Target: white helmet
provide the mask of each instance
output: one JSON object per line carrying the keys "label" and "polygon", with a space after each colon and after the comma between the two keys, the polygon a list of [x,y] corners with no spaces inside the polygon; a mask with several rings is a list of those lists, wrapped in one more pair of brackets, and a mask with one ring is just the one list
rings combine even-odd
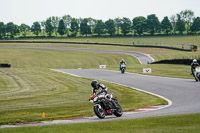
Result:
{"label": "white helmet", "polygon": [[195,59],[193,59],[193,63],[197,62],[197,60]]}

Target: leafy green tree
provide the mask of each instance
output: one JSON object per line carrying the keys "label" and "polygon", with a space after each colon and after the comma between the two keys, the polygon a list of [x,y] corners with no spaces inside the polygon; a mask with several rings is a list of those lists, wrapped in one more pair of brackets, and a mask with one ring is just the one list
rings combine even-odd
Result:
{"label": "leafy green tree", "polygon": [[63,20],[62,19],[59,21],[58,30],[57,28],[58,33],[62,36],[65,34],[65,30],[66,28]]}
{"label": "leafy green tree", "polygon": [[16,26],[13,22],[9,22],[8,24],[7,22],[6,29],[6,33],[9,33],[7,35],[11,37],[12,39],[18,32],[19,34],[19,29],[17,25]]}
{"label": "leafy green tree", "polygon": [[200,17],[196,17],[198,18],[195,18],[193,23],[190,29],[190,31],[195,33],[196,34],[199,30],[200,32]]}
{"label": "leafy green tree", "polygon": [[45,26],[46,34],[47,32],[48,36],[51,36],[53,32],[54,29],[52,25],[51,20],[49,17],[45,22]]}
{"label": "leafy green tree", "polygon": [[34,34],[38,36],[41,31],[41,27],[39,22],[34,22],[32,26],[31,25],[31,30]]}
{"label": "leafy green tree", "polygon": [[142,16],[138,16],[140,17],[136,17],[131,21],[133,22],[133,26],[134,34],[137,33],[139,35],[143,34],[143,32],[144,32],[146,28],[146,22],[147,24],[146,19],[146,18]]}
{"label": "leafy green tree", "polygon": [[28,32],[29,32],[31,28],[29,28],[31,27],[25,24],[21,24],[19,27],[20,32],[23,34],[23,37],[26,37],[27,33]]}
{"label": "leafy green tree", "polygon": [[121,29],[124,36],[127,36],[125,35],[131,31],[131,24],[132,24],[129,18],[124,17],[121,21],[122,22],[121,25]]}
{"label": "leafy green tree", "polygon": [[115,26],[114,20],[110,19],[105,22],[105,26],[107,30],[107,31],[111,36],[115,34],[116,31]]}
{"label": "leafy green tree", "polygon": [[45,21],[41,21],[40,23],[43,36],[45,36]]}
{"label": "leafy green tree", "polygon": [[82,18],[78,18],[77,21],[78,25],[80,26],[80,25],[83,20]]}
{"label": "leafy green tree", "polygon": [[76,36],[79,30],[79,27],[77,19],[73,18],[71,21],[71,27],[70,31],[72,32],[72,36]]}
{"label": "leafy green tree", "polygon": [[62,18],[64,22],[66,28],[65,32],[67,35],[68,37],[69,34],[69,30],[71,26],[70,24],[71,24],[72,17],[69,15],[64,15]]}
{"label": "leafy green tree", "polygon": [[167,16],[165,17],[164,18],[161,23],[161,27],[164,32],[168,35],[168,33],[172,30],[172,26]]}
{"label": "leafy green tree", "polygon": [[51,19],[51,22],[53,27],[53,31],[57,37],[57,33],[59,22],[60,22],[60,18],[56,16],[53,16],[49,19]]}
{"label": "leafy green tree", "polygon": [[122,19],[118,17],[119,18],[115,18],[114,21],[117,32],[117,34],[118,36],[120,32],[120,28],[122,23]]}
{"label": "leafy green tree", "polygon": [[105,23],[101,20],[97,20],[97,22],[94,28],[94,33],[98,34],[99,36],[104,33],[105,33]]}
{"label": "leafy green tree", "polygon": [[159,32],[160,28],[160,23],[158,19],[155,14],[150,14],[152,15],[148,15],[147,18],[147,29],[151,35],[154,35],[155,32]]}
{"label": "leafy green tree", "polygon": [[88,21],[86,17],[85,19],[83,19],[80,25],[80,32],[82,35],[86,35],[87,36],[89,34],[91,34],[91,27],[88,25]]}
{"label": "leafy green tree", "polygon": [[183,20],[186,25],[185,25],[187,33],[188,34],[189,34],[190,28],[192,24],[192,20],[193,21],[195,17],[194,16],[194,12],[191,10],[186,10],[188,9],[181,11],[179,15],[180,15],[181,19]]}
{"label": "leafy green tree", "polygon": [[183,32],[184,30],[185,32],[185,24],[184,20],[182,20],[180,15],[178,13],[177,15],[177,19],[178,17],[177,21],[176,26],[177,24],[176,28],[178,32],[179,30],[179,34],[181,34],[182,36]]}
{"label": "leafy green tree", "polygon": [[3,22],[0,22],[0,39],[4,37],[5,35],[6,27]]}
{"label": "leafy green tree", "polygon": [[97,25],[97,20],[93,18],[89,17],[88,19],[87,17],[88,23],[88,24],[91,28],[91,32],[93,33],[96,23]]}
{"label": "leafy green tree", "polygon": [[177,15],[172,15],[170,18],[170,20],[172,25],[172,29],[174,36],[176,33],[176,28],[177,18],[178,20]]}

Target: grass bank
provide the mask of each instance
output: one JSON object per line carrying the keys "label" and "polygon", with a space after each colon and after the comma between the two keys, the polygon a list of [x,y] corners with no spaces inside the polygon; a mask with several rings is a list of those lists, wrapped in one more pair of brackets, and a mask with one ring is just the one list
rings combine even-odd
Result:
{"label": "grass bank", "polygon": [[[155,59],[157,61],[165,59],[169,59],[196,58],[199,56],[200,52],[199,50],[196,52],[188,52],[159,48],[148,48],[130,47],[110,46],[93,45],[77,44],[55,44],[51,43],[39,44],[12,44],[6,43],[8,44],[1,44],[0,46],[6,46],[13,45],[20,46],[18,45],[31,46],[49,46],[68,47],[88,48],[94,49],[119,50],[131,51],[135,51],[142,52],[147,54],[151,54]],[[182,46],[184,44],[192,44],[197,45],[200,49],[200,36],[179,36],[177,37],[145,37],[125,38],[77,38],[69,39],[71,38],[65,39],[49,39],[37,40],[40,41],[60,41],[65,42],[69,41],[74,42],[87,42],[87,41],[95,43],[96,42],[101,43],[115,43],[126,44],[132,40],[132,41],[139,42],[144,45],[149,44],[153,44],[168,45],[173,47],[173,45],[178,45]]]}
{"label": "grass bank", "polygon": [[[123,57],[127,63],[127,71],[137,73],[143,74],[143,68],[152,68],[152,73],[149,75],[153,75],[169,77],[184,78],[188,79],[194,78],[190,74],[190,66],[184,65],[157,64],[151,65],[140,65],[138,61],[134,58],[130,56],[121,54],[112,54],[111,58],[107,58],[111,54],[87,52],[89,53],[79,54],[84,52],[69,51],[43,50],[26,49],[28,50],[17,49],[13,50],[9,49],[2,49],[4,50],[0,53],[1,57],[6,56],[10,59],[5,58],[1,58],[0,61],[3,62],[8,63],[12,62],[12,66],[17,67],[36,67],[59,68],[98,68],[98,64],[106,64],[108,69],[119,70],[118,65],[119,62]],[[199,52],[183,52],[172,50],[149,48],[151,49],[145,48],[135,48],[119,47],[103,46],[105,47],[87,45],[59,44],[5,44],[1,44],[1,48],[16,46],[34,46],[39,47],[43,46],[48,47],[73,47],[93,49],[115,50],[134,51],[141,52],[149,54],[157,61],[167,59],[176,59],[189,58],[191,59],[199,56]],[[97,57],[94,60],[97,60],[93,62],[93,57]],[[33,56],[28,52],[32,51]],[[23,66],[19,66],[19,64],[24,64]],[[41,61],[37,59],[40,57]],[[12,50],[14,54],[11,54]],[[27,63],[31,61],[33,63]],[[22,58],[21,56],[26,56]],[[43,53],[43,55],[40,54]]]}
{"label": "grass bank", "polygon": [[[57,72],[50,70],[52,68],[64,68],[68,69],[85,68],[98,68],[98,64],[107,64],[109,69],[119,69],[118,64],[120,59],[123,58],[131,65],[138,64],[138,60],[131,56],[120,54],[106,54],[90,52],[65,51],[30,49],[1,49],[0,50],[0,62],[11,64],[11,68],[0,68],[0,124],[9,124],[35,122],[46,120],[62,119],[75,117],[88,116],[94,115],[92,104],[88,102],[88,99],[91,94],[91,87],[90,85],[91,79],[79,78]],[[129,88],[105,82],[102,82],[109,88],[109,92],[113,92],[115,96],[117,96],[124,111],[147,106],[167,104],[164,100],[148,94],[135,91]],[[42,119],[42,113],[46,112],[46,117]]]}
{"label": "grass bank", "polygon": [[31,41],[55,41],[70,42],[74,42],[93,43],[108,43],[115,44],[136,45],[146,45],[159,46],[163,46],[179,48],[188,49],[190,48],[190,44],[197,45],[199,48],[200,46],[200,36],[196,35],[198,36],[167,36],[161,37],[157,36],[153,37],[108,37],[104,38],[104,37],[84,38],[74,38],[52,39],[46,38],[48,39],[26,39],[24,40]]}
{"label": "grass bank", "polygon": [[145,118],[139,119],[125,120],[121,120],[104,122],[86,123],[75,124],[55,125],[48,126],[28,127],[16,128],[0,129],[2,133],[27,133],[31,132],[44,133],[46,132],[51,133],[57,132],[55,133],[61,133],[65,132],[70,133],[83,133],[87,132],[104,133],[130,133],[134,132],[139,133],[199,133],[200,131],[200,114],[188,114],[186,115],[165,116],[161,117]]}
{"label": "grass bank", "polygon": [[124,44],[128,44],[132,45],[134,41],[134,44],[149,44],[160,45],[164,44],[173,45],[180,45],[185,44],[185,45],[189,44],[193,44],[199,46],[200,46],[199,40],[200,42],[200,36],[196,35],[198,36],[164,36],[144,37],[99,37],[85,38],[87,37],[81,38],[74,38],[52,39],[54,38],[50,39],[49,38],[45,39],[24,39],[26,40],[30,40],[30,41],[34,40],[39,41],[56,41],[81,42],[102,43],[111,43]]}

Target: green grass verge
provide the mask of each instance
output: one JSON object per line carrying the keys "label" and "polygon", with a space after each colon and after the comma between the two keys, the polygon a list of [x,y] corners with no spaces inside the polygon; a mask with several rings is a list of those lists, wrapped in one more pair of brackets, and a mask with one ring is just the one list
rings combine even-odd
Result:
{"label": "green grass verge", "polygon": [[124,120],[110,121],[104,122],[84,123],[74,124],[52,125],[48,126],[28,127],[14,128],[0,129],[2,133],[28,133],[32,132],[43,133],[49,132],[47,133],[55,133],[53,132],[60,133],[66,132],[69,133],[84,133],[89,132],[102,133],[134,133],[132,132],[141,133],[199,133],[200,131],[200,114],[189,114],[185,115],[181,115],[167,116],[148,118],[136,119],[128,120]]}
{"label": "green grass verge", "polygon": [[[118,63],[121,58],[124,58],[128,64],[127,67],[127,71],[130,72],[138,73],[142,74],[142,69],[148,67],[152,68],[153,70],[151,75],[165,76],[169,77],[188,78],[193,78],[190,74],[190,66],[182,65],[171,65],[167,64],[163,65],[142,65],[138,64],[138,61],[133,58],[132,57],[119,54],[115,54],[115,59],[109,59],[105,61],[105,60],[101,58],[104,58],[110,55],[109,54],[105,54],[97,53],[95,54],[91,52],[87,54],[84,56],[79,56],[78,52],[71,52],[67,51],[63,52],[58,51],[51,54],[51,51],[45,50],[36,51],[34,56],[30,57],[30,55],[28,54],[29,50],[23,50],[27,52],[25,53],[21,52],[26,55],[28,61],[31,57],[34,62],[35,60],[35,64],[30,66],[45,67],[49,67],[48,63],[49,65],[50,63],[53,67],[51,68],[97,68],[99,64],[98,63],[107,65],[108,69],[118,70]],[[150,54],[153,58],[157,61],[165,59],[176,59],[191,58],[191,59],[196,57],[199,56],[199,52],[183,52],[172,50],[143,48],[129,48],[125,47],[99,46],[84,45],[62,44],[1,44],[2,47],[9,46],[39,46],[37,47],[43,46],[50,47],[48,46],[65,47],[77,47],[93,49],[121,50],[130,51],[136,51]],[[98,56],[99,61],[95,62],[96,63],[91,65],[93,66],[87,66],[90,65],[83,62],[91,62],[91,58],[85,57],[90,55],[97,56]],[[36,63],[37,58],[44,58],[46,64],[40,62]],[[1,60],[5,62],[9,62],[12,58],[8,59],[10,60],[5,60],[8,58],[2,58]],[[41,57],[42,56],[38,53],[42,51],[46,53],[46,55]],[[14,63],[13,65],[18,64],[20,64],[16,62],[20,62],[20,58],[12,63]],[[56,58],[61,59],[62,57],[62,63],[59,62],[59,60],[53,60]],[[66,56],[68,53],[76,56],[69,56],[71,55]],[[6,53],[10,53],[9,49],[7,49]],[[68,60],[70,60],[71,64],[68,63]],[[75,59],[80,57],[80,60]],[[12,55],[17,56],[16,53]],[[17,53],[20,53],[19,49]],[[28,65],[26,62],[24,61],[25,64]],[[182,69],[177,69],[177,68],[181,68]],[[4,55],[0,56],[3,57]]]}
{"label": "green grass verge", "polygon": [[[73,42],[77,42],[100,43],[111,43],[122,44],[126,44],[133,45],[133,41],[135,45],[139,44],[140,45],[154,45],[165,46],[182,48],[183,43],[185,48],[187,47],[188,49],[189,44],[198,45],[196,46],[200,47],[200,36],[174,36],[158,37],[154,36],[156,37],[120,37],[108,38],[110,37],[104,38],[74,38],[56,39],[33,39],[36,41],[60,41]],[[33,41],[31,40],[26,40],[29,41]]]}
{"label": "green grass verge", "polygon": [[0,49],[0,62],[3,63],[9,63],[15,68],[67,68],[65,69],[74,68],[99,68],[99,65],[104,64],[108,66],[109,67],[119,67],[119,63],[122,58],[123,58],[128,62],[130,62],[130,64],[139,64],[139,62],[136,58],[122,54],[113,54],[90,52],[69,51],[56,50],[52,50],[24,49]]}
{"label": "green grass verge", "polygon": [[[150,65],[136,65],[129,67],[129,70],[128,68],[127,72],[136,73],[147,75],[149,75],[165,77],[181,78],[188,79],[194,79],[192,75],[189,74],[191,73],[190,66],[184,65],[178,65],[162,64],[152,64]],[[150,68],[152,69],[152,73],[148,73],[144,74],[143,72],[143,68]]]}
{"label": "green grass verge", "polygon": [[[100,42],[107,43],[114,43],[127,44],[131,41],[138,42],[140,42],[140,44],[151,44],[156,45],[154,44],[163,45],[168,45],[174,47],[173,45],[176,45],[182,47],[182,44],[188,45],[191,44],[198,45],[196,46],[200,47],[200,36],[180,36],[176,37],[146,37],[126,38],[84,38],[64,39],[57,39],[39,40],[42,41],[60,41],[85,42],[97,42],[102,43]],[[19,44],[22,45],[27,45],[54,46],[74,47],[90,48],[95,49],[106,49],[117,50],[136,51],[151,54],[155,59],[157,61],[165,59],[172,59],[195,58],[199,58],[200,53],[199,49],[197,52],[185,52],[181,51],[173,50],[158,48],[148,48],[128,47],[108,46],[91,45],[77,44],[54,44],[50,43],[52,44]],[[8,44],[0,44],[3,45],[10,45]]]}
{"label": "green grass verge", "polygon": [[[94,115],[92,104],[87,101],[92,92],[90,84],[91,79],[79,78],[57,72],[50,70],[52,68],[64,68],[68,69],[73,68],[98,68],[98,64],[106,64],[110,70],[112,68],[118,69],[119,61],[122,57],[131,65],[140,63],[134,57],[121,54],[106,54],[90,52],[62,51],[52,50],[25,49],[0,49],[0,62],[5,63],[10,63],[12,67],[10,68],[0,68],[0,124],[7,124],[24,123],[47,120],[62,119],[75,117],[88,116]],[[106,82],[102,82],[109,88],[109,92],[113,92],[115,96],[117,96],[124,111],[130,110],[146,106],[166,104],[168,103],[164,100],[148,94],[132,90],[132,89],[114,84],[111,84]],[[46,117],[42,119],[42,113],[46,112]]]}
{"label": "green grass verge", "polygon": [[[4,62],[11,63],[13,67],[27,67],[60,68],[98,68],[98,64],[103,64],[107,65],[108,69],[119,70],[118,63],[123,57],[127,63],[127,72],[131,72],[143,74],[143,68],[152,68],[152,73],[148,75],[151,75],[180,78],[193,79],[193,78],[190,74],[190,66],[184,65],[155,64],[151,65],[140,65],[137,59],[136,59],[131,56],[120,54],[112,54],[112,56],[108,58],[110,54],[106,54],[90,52],[86,53],[87,52],[67,51],[46,50],[24,49],[14,49],[16,50],[8,49],[0,50],[0,56],[3,57],[5,56],[10,58],[0,58],[0,62]],[[168,59],[181,58],[191,58],[197,56],[200,52],[179,52],[172,50],[150,49],[136,49],[136,50],[151,54],[156,60]],[[35,46],[56,46],[60,47],[67,46],[73,46],[77,47],[82,46],[80,45],[66,45],[62,44],[58,45],[54,44],[38,44]],[[10,46],[16,45],[20,46],[23,45],[28,46],[32,46],[36,44],[8,44]],[[94,46],[82,45],[84,49],[84,46],[87,48],[99,49],[100,47]],[[108,49],[116,48],[116,50],[120,50],[119,47],[110,47],[104,46],[100,48]],[[97,57],[93,60],[91,57]],[[125,48],[121,50],[129,50]],[[135,49],[130,49],[131,52]],[[1,44],[5,46],[6,44]],[[81,55],[80,53],[85,53]],[[42,60],[38,60],[38,58],[41,59]]]}

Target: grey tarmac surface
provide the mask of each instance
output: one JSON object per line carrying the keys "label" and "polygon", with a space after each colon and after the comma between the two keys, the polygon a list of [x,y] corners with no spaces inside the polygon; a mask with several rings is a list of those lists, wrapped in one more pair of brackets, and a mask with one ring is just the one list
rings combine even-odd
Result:
{"label": "grey tarmac surface", "polygon": [[97,69],[59,69],[58,71],[70,74],[93,79],[102,80],[127,86],[134,88],[136,88],[156,94],[164,97],[172,101],[172,105],[166,108],[164,108],[160,110],[148,112],[140,113],[142,114],[136,115],[125,116],[122,118],[136,118],[147,117],[160,116],[169,115],[182,114],[199,113],[200,111],[200,82],[196,82],[195,80],[185,79],[171,78],[155,76],[142,75],[138,74],[128,73],[122,74],[118,71],[105,70]]}
{"label": "grey tarmac surface", "polygon": [[[54,69],[54,71],[62,72],[63,73],[68,74],[79,77],[83,77],[90,78],[91,80],[95,79],[98,80],[102,80],[134,88],[140,91],[144,91],[148,93],[162,97],[168,101],[169,105],[165,106],[161,106],[154,110],[144,111],[140,112],[124,112],[123,116],[121,117],[109,116],[104,119],[100,119],[95,116],[93,117],[87,117],[75,119],[61,120],[56,120],[48,122],[43,122],[38,124],[34,124],[30,126],[45,125],[57,124],[78,123],[92,122],[105,121],[118,120],[127,119],[131,119],[151,117],[162,116],[181,114],[200,113],[200,83],[193,80],[187,79],[169,78],[165,77],[153,76],[144,75],[129,73],[121,74],[120,71],[105,70],[99,69]],[[31,125],[26,125],[29,126]]]}

